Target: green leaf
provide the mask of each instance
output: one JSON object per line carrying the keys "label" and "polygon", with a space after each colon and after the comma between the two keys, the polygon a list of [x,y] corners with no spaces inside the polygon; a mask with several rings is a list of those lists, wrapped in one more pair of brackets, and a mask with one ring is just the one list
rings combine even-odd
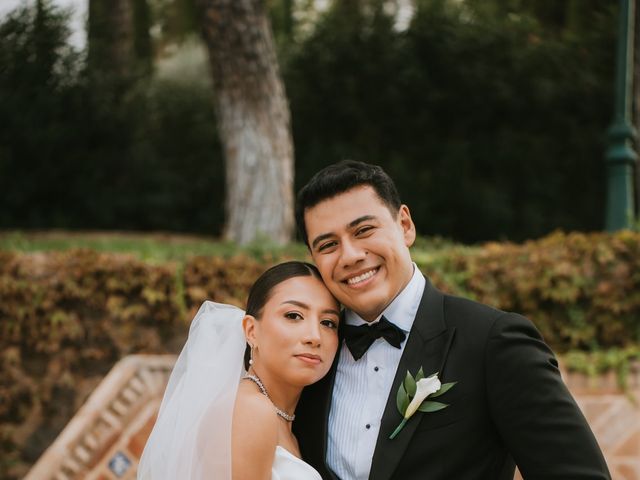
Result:
{"label": "green leaf", "polygon": [[416,382],[424,378],[424,374],[422,366],[417,373],[415,379]]}
{"label": "green leaf", "polygon": [[401,415],[403,416],[410,402],[409,398],[407,394],[403,385],[401,384],[399,389],[397,393],[396,400],[397,407]]}
{"label": "green leaf", "polygon": [[410,397],[414,397],[415,396],[417,387],[416,386],[416,382],[412,376],[411,375],[409,371],[408,370],[403,384],[406,392]]}
{"label": "green leaf", "polygon": [[448,383],[442,384],[440,389],[435,393],[430,395],[429,398],[433,398],[438,397],[443,394],[445,393],[453,387],[457,382],[452,382]]}
{"label": "green leaf", "polygon": [[425,401],[419,406],[418,411],[429,413],[430,412],[435,412],[443,409],[449,406],[450,405],[438,402],[429,401]]}

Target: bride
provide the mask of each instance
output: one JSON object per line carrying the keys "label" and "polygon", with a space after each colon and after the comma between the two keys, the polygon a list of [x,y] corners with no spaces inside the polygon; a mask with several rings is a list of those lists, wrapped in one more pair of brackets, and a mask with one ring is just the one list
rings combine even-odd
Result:
{"label": "bride", "polygon": [[339,305],[323,284],[316,268],[308,263],[293,261],[274,266],[259,277],[249,292],[246,313],[236,307],[208,302],[202,305],[191,325],[188,339],[176,363],[163,398],[157,421],[145,447],[138,470],[138,480],[190,479],[255,480],[322,480],[312,467],[301,460],[297,441],[291,430],[295,409],[303,387],[319,380],[328,373],[338,347]]}

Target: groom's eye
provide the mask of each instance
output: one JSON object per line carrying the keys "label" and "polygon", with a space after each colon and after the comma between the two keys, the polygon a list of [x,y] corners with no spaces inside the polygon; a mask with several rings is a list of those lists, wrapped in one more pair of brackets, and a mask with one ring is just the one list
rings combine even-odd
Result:
{"label": "groom's eye", "polygon": [[318,251],[322,252],[337,245],[337,242],[333,241],[329,241],[331,242],[324,243],[319,246]]}
{"label": "groom's eye", "polygon": [[366,233],[373,229],[373,226],[364,226],[356,231],[356,235],[361,235]]}

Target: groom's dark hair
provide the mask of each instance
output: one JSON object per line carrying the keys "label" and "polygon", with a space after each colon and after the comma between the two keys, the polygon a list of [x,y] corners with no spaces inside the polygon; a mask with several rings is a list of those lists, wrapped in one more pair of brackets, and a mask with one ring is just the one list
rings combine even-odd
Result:
{"label": "groom's dark hair", "polygon": [[306,209],[311,208],[322,202],[359,186],[371,186],[381,200],[388,208],[395,218],[401,206],[401,200],[394,182],[380,166],[368,164],[363,162],[350,160],[344,160],[328,166],[316,173],[300,191],[297,196],[295,214],[297,227],[300,235],[307,246],[309,245],[304,216]]}

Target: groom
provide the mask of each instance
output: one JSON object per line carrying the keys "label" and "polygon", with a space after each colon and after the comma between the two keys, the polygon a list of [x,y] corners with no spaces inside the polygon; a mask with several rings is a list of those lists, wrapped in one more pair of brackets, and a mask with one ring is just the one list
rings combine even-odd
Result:
{"label": "groom", "polygon": [[[299,193],[296,211],[297,225],[328,288],[345,307],[341,328],[343,340],[331,373],[320,382],[305,389],[298,407],[294,430],[300,442],[303,458],[314,466],[325,479],[358,480],[418,479],[439,480],[512,480],[516,464],[525,479],[610,479],[607,467],[592,432],[561,379],[554,356],[533,325],[525,317],[441,293],[421,274],[411,259],[409,249],[417,234],[407,206],[401,203],[394,183],[380,167],[346,160],[319,171]],[[408,370],[413,376],[421,368],[426,376],[437,372],[442,383],[457,382],[454,387],[436,399],[449,406],[437,412],[414,414],[394,439],[389,438],[403,418],[396,406],[396,395]]]}

